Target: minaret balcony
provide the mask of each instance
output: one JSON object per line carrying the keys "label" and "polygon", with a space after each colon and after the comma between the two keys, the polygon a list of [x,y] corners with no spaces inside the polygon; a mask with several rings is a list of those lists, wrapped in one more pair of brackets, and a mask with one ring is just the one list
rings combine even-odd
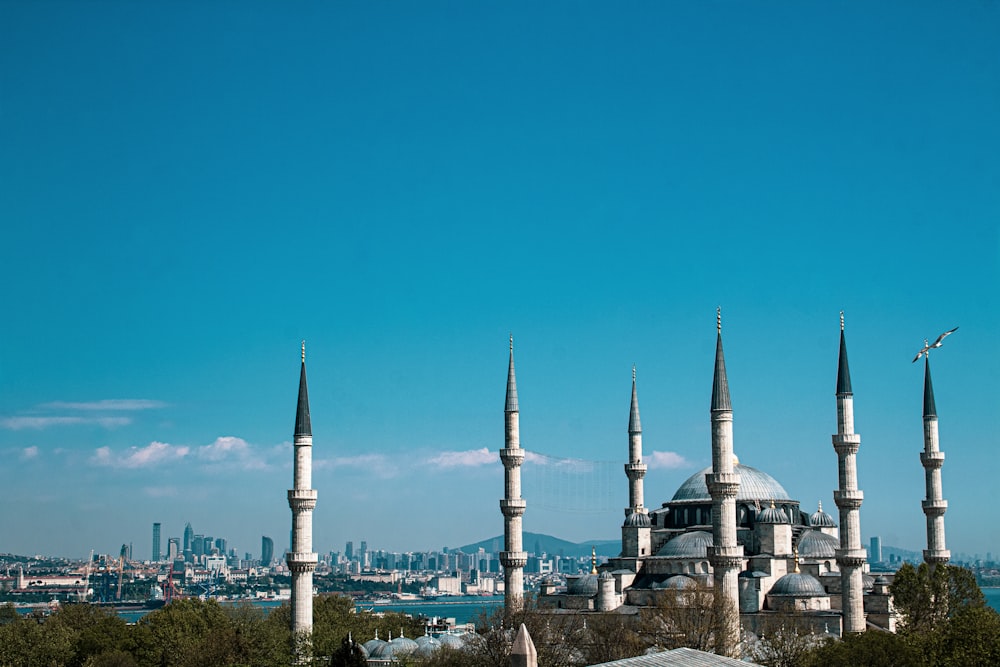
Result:
{"label": "minaret balcony", "polygon": [[742,545],[732,545],[724,546],[711,546],[707,547],[707,553],[709,561],[713,567],[724,568],[738,568],[742,569],[746,561]]}
{"label": "minaret balcony", "polygon": [[515,467],[519,466],[523,463],[525,456],[525,449],[518,447],[516,448],[500,448],[500,458],[505,468]]}
{"label": "minaret balcony", "polygon": [[521,551],[516,552],[510,551],[499,552],[499,559],[503,568],[523,568],[526,566],[528,557],[527,552]]}
{"label": "minaret balcony", "polygon": [[286,555],[286,561],[291,572],[310,572],[315,570],[318,563],[318,554],[306,552],[288,552]]}
{"label": "minaret balcony", "polygon": [[866,551],[863,549],[836,549],[836,562],[842,567],[862,567],[866,561]]}
{"label": "minaret balcony", "polygon": [[856,490],[834,490],[833,494],[835,503],[839,509],[855,510],[860,508],[863,502],[864,495],[863,491]]}
{"label": "minaret balcony", "polygon": [[950,550],[939,550],[927,549],[923,551],[923,560],[929,564],[946,564],[950,559]]}
{"label": "minaret balcony", "polygon": [[944,515],[948,507],[948,500],[938,499],[940,500],[925,500],[920,503],[926,516],[937,516]]}
{"label": "minaret balcony", "polygon": [[629,479],[635,479],[643,477],[647,471],[648,468],[646,464],[640,462],[636,463],[629,463],[625,464],[625,471]]}
{"label": "minaret balcony", "polygon": [[939,451],[925,452],[920,452],[920,457],[921,465],[926,469],[940,469],[943,465],[945,457],[944,452]]}
{"label": "minaret balcony", "polygon": [[296,512],[314,510],[317,500],[317,491],[313,489],[292,489],[287,492],[288,500],[291,509]]}
{"label": "minaret balcony", "polygon": [[526,507],[526,500],[522,498],[518,498],[514,499],[500,499],[500,506],[502,513],[505,517],[512,517],[521,516],[524,514]]}
{"label": "minaret balcony", "polygon": [[740,481],[740,476],[736,473],[710,473],[706,475],[706,484],[711,497],[714,499],[718,497],[725,498],[735,498],[739,489]]}
{"label": "minaret balcony", "polygon": [[853,434],[833,434],[832,439],[833,447],[838,455],[845,455],[856,454],[860,447],[861,438],[860,434]]}

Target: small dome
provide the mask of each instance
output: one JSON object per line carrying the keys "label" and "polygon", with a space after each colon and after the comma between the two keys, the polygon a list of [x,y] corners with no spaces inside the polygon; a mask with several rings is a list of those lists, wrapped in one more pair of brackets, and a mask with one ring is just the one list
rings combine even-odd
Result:
{"label": "small dome", "polygon": [[[771,500],[791,500],[786,490],[769,474],[751,467],[740,464],[734,464],[734,473],[740,475],[740,485],[737,492],[736,500],[758,501]],[[683,501],[699,501],[710,502],[711,498],[707,486],[705,476],[713,471],[711,467],[707,467],[688,478],[678,489],[672,498],[672,502]]]}
{"label": "small dome", "polygon": [[889,585],[889,581],[885,576],[880,574],[874,581],[873,584],[882,585]]}
{"label": "small dome", "polygon": [[761,524],[787,524],[791,522],[783,509],[776,508],[773,501],[770,507],[759,512],[756,518],[756,523]]}
{"label": "small dome", "polygon": [[402,635],[393,639],[389,642],[393,647],[393,652],[395,656],[404,656],[413,653],[420,646],[417,642]]}
{"label": "small dome", "polygon": [[598,591],[598,579],[597,575],[592,574],[588,574],[577,577],[568,578],[567,585],[567,594],[572,595],[585,595],[589,596],[596,595]]}
{"label": "small dome", "polygon": [[394,660],[394,650],[391,643],[382,641],[383,642],[372,650],[369,655],[371,659],[384,660]]}
{"label": "small dome", "polygon": [[624,526],[629,527],[651,527],[651,521],[648,515],[644,512],[634,512],[625,519]]}
{"label": "small dome", "polygon": [[794,572],[779,578],[770,591],[769,595],[783,595],[799,597],[811,597],[826,596],[827,594],[821,583],[814,577],[808,574],[798,572]]}
{"label": "small dome", "polygon": [[696,588],[698,584],[692,579],[683,575],[675,575],[662,582],[655,583],[650,587],[655,590],[683,590]]}
{"label": "small dome", "polygon": [[663,545],[656,556],[680,558],[707,558],[707,547],[713,545],[712,535],[704,531],[692,531],[677,536]]}
{"label": "small dome", "polygon": [[414,652],[415,656],[425,657],[429,656],[442,646],[440,641],[428,635],[423,635],[425,636],[418,637],[415,641],[418,647]]}
{"label": "small dome", "polygon": [[376,638],[365,642],[362,646],[368,656],[372,656],[376,649],[388,643],[380,639]]}
{"label": "small dome", "polygon": [[454,648],[461,648],[464,644],[462,637],[452,634],[446,634],[441,635],[438,640],[442,646],[446,646]]}
{"label": "small dome", "polygon": [[819,559],[834,558],[839,547],[839,540],[833,536],[825,534],[813,529],[807,529],[802,532],[798,542],[797,549],[800,557],[808,559]]}
{"label": "small dome", "polygon": [[822,503],[819,503],[818,510],[810,516],[809,523],[811,527],[822,528],[831,528],[837,526],[833,518],[822,510]]}
{"label": "small dome", "polygon": [[601,572],[599,576],[599,579],[603,581],[608,580],[612,580],[613,578],[610,572],[606,571]]}

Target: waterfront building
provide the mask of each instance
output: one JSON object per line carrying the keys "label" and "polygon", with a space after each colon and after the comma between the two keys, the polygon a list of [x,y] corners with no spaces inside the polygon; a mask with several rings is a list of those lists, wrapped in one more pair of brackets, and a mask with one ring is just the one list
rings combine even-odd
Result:
{"label": "waterfront building", "polygon": [[267,536],[262,536],[261,545],[261,558],[260,562],[262,567],[269,567],[273,559],[273,549],[274,551],[273,539]]}

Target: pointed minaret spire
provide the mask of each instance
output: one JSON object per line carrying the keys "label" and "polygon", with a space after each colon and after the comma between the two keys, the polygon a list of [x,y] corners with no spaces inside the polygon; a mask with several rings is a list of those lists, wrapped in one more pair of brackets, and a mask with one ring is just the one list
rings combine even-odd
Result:
{"label": "pointed minaret spire", "polygon": [[923,417],[937,417],[936,407],[929,363],[929,355],[925,355],[925,375],[923,401]]}
{"label": "pointed minaret spire", "polygon": [[732,409],[726,372],[721,331],[721,307],[717,309],[717,344],[711,403],[711,411],[731,411]]}
{"label": "pointed minaret spire", "polygon": [[839,359],[836,391],[837,395],[848,395],[852,394],[852,390],[844,328],[844,314],[841,310],[840,317],[840,327],[841,325]]}
{"label": "pointed minaret spire", "polygon": [[841,576],[841,590],[844,633],[859,633],[865,631],[866,623],[863,606],[863,571],[866,560],[866,553],[860,543],[860,507],[863,501],[863,492],[858,489],[857,468],[857,455],[861,439],[859,434],[854,433],[854,408],[844,329],[844,314],[840,312],[840,342],[836,394],[838,432],[832,436],[832,443],[838,457],[839,487],[834,492],[834,499],[839,511],[840,523],[840,544],[836,554]]}
{"label": "pointed minaret spire", "polygon": [[641,433],[641,422],[637,396],[636,383],[636,368],[633,364],[632,373],[632,390],[629,422],[628,429],[629,434]]}
{"label": "pointed minaret spire", "polygon": [[293,435],[311,435],[311,424],[308,395],[305,359],[305,341],[303,340],[301,346],[301,364],[299,388],[296,415],[295,427]]}
{"label": "pointed minaret spire", "polygon": [[719,653],[728,656],[737,655],[739,639],[739,606],[738,575],[744,565],[743,547],[738,544],[735,500],[740,486],[740,476],[734,470],[733,437],[733,416],[726,374],[721,335],[721,307],[717,311],[717,344],[711,406],[712,452],[712,472],[706,475],[706,483],[712,502],[713,546],[709,547],[708,556],[713,572],[715,594],[721,597],[722,612],[716,632]]}
{"label": "pointed minaret spire", "polygon": [[516,383],[514,359],[513,346],[513,337],[511,333],[510,338],[510,350],[508,376],[507,382],[506,393],[505,412],[518,412],[518,404]]}

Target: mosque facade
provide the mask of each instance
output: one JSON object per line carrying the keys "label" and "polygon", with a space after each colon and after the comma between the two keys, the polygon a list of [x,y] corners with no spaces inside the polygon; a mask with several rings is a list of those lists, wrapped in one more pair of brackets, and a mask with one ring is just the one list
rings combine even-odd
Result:
{"label": "mosque facade", "polygon": [[[832,438],[836,459],[829,457],[829,466],[837,465],[839,485],[834,494],[841,525],[819,505],[811,514],[766,471],[741,463],[733,453],[733,414],[724,360],[720,315],[711,406],[712,440],[712,465],[690,476],[667,502],[652,511],[645,506],[643,494],[642,432],[634,368],[628,431],[628,458],[625,469],[630,494],[622,529],[622,553],[584,575],[568,577],[565,589],[552,582],[543,582],[538,600],[543,607],[579,612],[598,611],[637,614],[641,608],[655,606],[663,596],[676,596],[682,591],[710,590],[747,631],[757,632],[776,614],[796,614],[799,621],[817,633],[841,634],[862,632],[873,626],[894,632],[895,620],[886,577],[871,577],[860,541],[860,508],[864,497],[857,484],[857,457],[861,437],[853,432],[853,399],[842,322],[836,397],[838,431]],[[735,623],[723,632],[721,647],[725,653],[735,654],[740,628]],[[929,525],[938,518],[936,503],[928,513]]]}

